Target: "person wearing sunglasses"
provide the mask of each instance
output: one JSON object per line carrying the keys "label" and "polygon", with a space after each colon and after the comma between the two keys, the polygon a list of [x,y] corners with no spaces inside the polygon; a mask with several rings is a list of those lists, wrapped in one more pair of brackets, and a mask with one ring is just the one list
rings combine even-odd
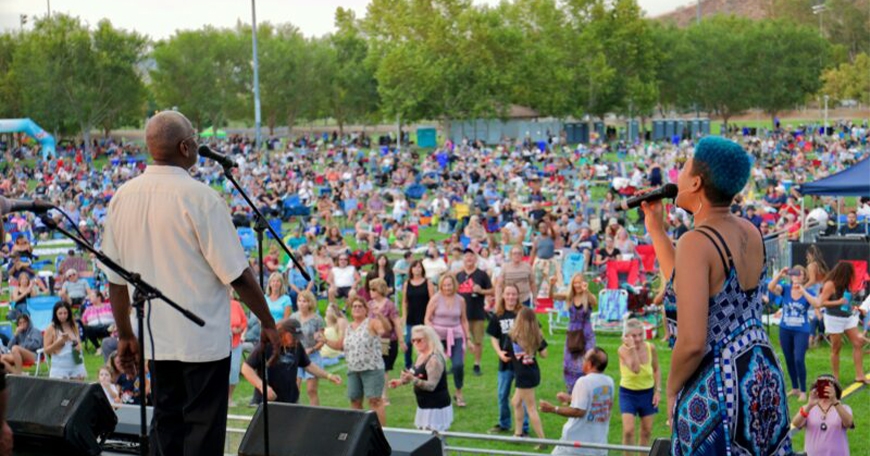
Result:
{"label": "person wearing sunglasses", "polygon": [[412,367],[403,371],[399,379],[390,380],[389,387],[394,388],[404,385],[413,384],[417,405],[415,420],[415,427],[422,430],[443,432],[449,429],[453,420],[453,409],[449,392],[446,371],[446,360],[443,348],[438,335],[433,328],[419,324],[411,329],[411,341],[418,354],[416,361]]}

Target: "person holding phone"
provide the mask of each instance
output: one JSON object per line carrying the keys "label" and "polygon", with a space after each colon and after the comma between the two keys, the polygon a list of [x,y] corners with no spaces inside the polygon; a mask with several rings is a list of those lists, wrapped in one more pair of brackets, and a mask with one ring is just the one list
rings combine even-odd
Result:
{"label": "person holding phone", "polygon": [[821,375],[817,379],[810,392],[807,404],[799,409],[792,421],[792,425],[798,429],[805,428],[807,432],[804,451],[810,456],[849,456],[849,446],[847,434],[847,430],[854,428],[853,414],[851,408],[841,402],[842,390],[838,381],[831,375]]}
{"label": "person holding phone", "polygon": [[[775,295],[783,297],[782,312],[782,319],[780,323],[780,345],[784,355],[792,388],[788,396],[798,395],[799,402],[806,401],[806,355],[812,330],[812,326],[809,317],[818,303],[816,299],[804,286],[807,279],[807,270],[802,266],[798,265],[793,268],[784,268],[777,273],[768,285],[768,290]],[[790,276],[790,282],[786,284],[780,284],[780,279],[786,275]]]}

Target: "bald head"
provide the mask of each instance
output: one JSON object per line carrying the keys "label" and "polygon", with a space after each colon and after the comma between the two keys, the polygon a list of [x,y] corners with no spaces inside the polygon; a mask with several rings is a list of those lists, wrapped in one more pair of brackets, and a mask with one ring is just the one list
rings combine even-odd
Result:
{"label": "bald head", "polygon": [[[190,161],[181,149],[180,145],[184,140],[196,134],[189,120],[183,115],[175,111],[162,111],[151,118],[146,125],[146,144],[149,151],[156,162],[178,163]],[[196,155],[195,143],[189,153]]]}

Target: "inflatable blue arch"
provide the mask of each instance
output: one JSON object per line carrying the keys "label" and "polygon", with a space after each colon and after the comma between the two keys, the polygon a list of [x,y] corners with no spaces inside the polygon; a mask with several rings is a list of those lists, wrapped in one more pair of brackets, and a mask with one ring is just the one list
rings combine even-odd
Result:
{"label": "inflatable blue arch", "polygon": [[49,134],[43,129],[29,118],[21,119],[0,119],[0,133],[15,133],[22,132],[34,138],[41,146],[42,157],[45,159],[50,155],[55,155],[56,149],[56,142],[53,136]]}

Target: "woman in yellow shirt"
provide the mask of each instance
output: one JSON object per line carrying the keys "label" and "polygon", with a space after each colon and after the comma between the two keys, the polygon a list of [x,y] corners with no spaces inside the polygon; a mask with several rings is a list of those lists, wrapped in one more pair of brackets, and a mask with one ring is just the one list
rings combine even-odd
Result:
{"label": "woman in yellow shirt", "polygon": [[[654,346],[644,340],[644,326],[638,319],[628,319],[625,324],[623,342],[618,351],[620,364],[620,382],[619,401],[623,427],[623,444],[632,445],[649,446],[652,431],[654,414],[658,413],[658,406],[660,399],[661,377],[656,350]],[[635,442],[635,416],[640,417],[641,427],[639,442]]]}

